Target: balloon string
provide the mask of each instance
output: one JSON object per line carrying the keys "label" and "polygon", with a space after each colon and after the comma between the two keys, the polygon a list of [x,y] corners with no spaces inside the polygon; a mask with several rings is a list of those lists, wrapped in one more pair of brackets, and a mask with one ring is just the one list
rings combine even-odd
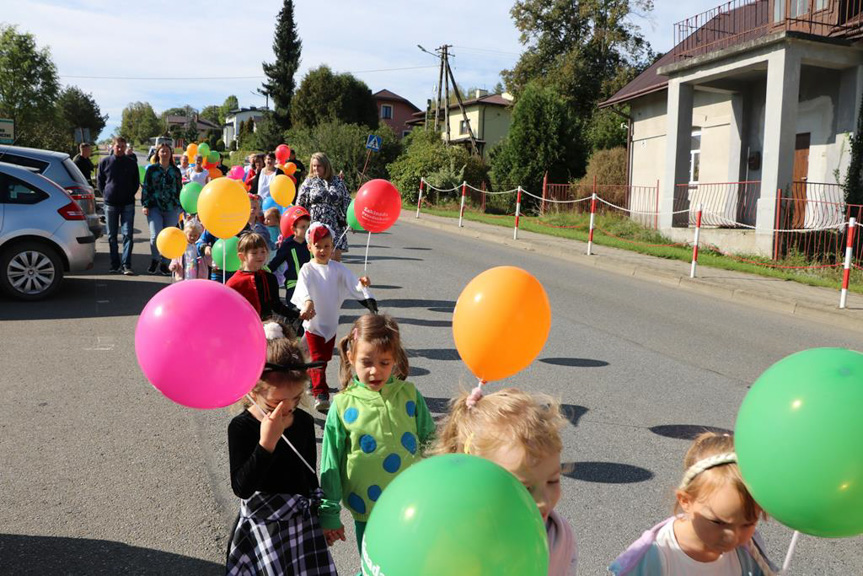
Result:
{"label": "balloon string", "polygon": [[[315,468],[311,466],[286,437],[283,433],[281,437],[288,445],[291,449],[294,452],[313,474],[316,474]],[[264,417],[268,417],[268,412],[265,410],[247,393],[245,396],[264,416]]]}
{"label": "balloon string", "polygon": [[335,244],[336,247],[346,235],[350,228],[346,228],[339,238],[338,240]]}
{"label": "balloon string", "polygon": [[371,232],[368,233],[366,248],[365,251],[364,273],[364,275],[367,269],[368,260],[369,248],[370,244]]}
{"label": "balloon string", "polygon": [[223,249],[223,269],[222,267],[223,275],[223,285],[226,284],[226,260],[227,246],[227,242],[224,242]]}
{"label": "balloon string", "polygon": [[783,576],[787,574],[791,563],[792,557],[795,551],[800,535],[800,531],[795,531],[793,535],[785,558],[780,576]]}

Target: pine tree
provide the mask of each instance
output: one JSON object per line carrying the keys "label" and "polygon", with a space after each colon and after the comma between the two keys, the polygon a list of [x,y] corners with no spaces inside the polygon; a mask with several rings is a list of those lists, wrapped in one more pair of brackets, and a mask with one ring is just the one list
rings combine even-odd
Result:
{"label": "pine tree", "polygon": [[263,70],[268,79],[263,84],[263,92],[271,98],[273,103],[274,119],[279,127],[283,130],[289,129],[291,124],[290,117],[291,102],[296,85],[294,77],[299,67],[302,43],[298,35],[294,18],[294,9],[293,0],[284,0],[282,8],[279,13],[274,38],[273,48],[275,56],[275,62],[271,64],[263,63]]}

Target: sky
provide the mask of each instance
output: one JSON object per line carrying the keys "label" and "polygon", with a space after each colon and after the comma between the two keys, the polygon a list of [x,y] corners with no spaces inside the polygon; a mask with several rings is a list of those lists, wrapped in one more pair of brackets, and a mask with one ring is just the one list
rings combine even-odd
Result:
{"label": "sky", "polygon": [[[134,101],[150,102],[156,112],[187,104],[199,109],[211,104],[221,104],[228,95],[237,95],[240,106],[264,106],[264,97],[253,93],[263,82],[262,62],[273,62],[273,32],[282,0],[257,0],[249,4],[223,0],[208,0],[199,4],[206,9],[196,15],[188,8],[197,4],[157,1],[108,4],[103,0],[23,1],[5,3],[0,22],[16,25],[21,32],[33,33],[39,47],[49,46],[63,86],[74,85],[91,94],[109,119],[101,138],[110,135],[119,124],[123,107]],[[386,88],[421,106],[432,96],[437,78],[437,59],[419,50],[418,44],[431,51],[445,43],[451,45],[453,74],[460,86],[492,89],[500,78],[500,71],[512,67],[524,49],[509,13],[512,1],[442,0],[295,0],[295,19],[303,47],[297,85],[308,70],[327,63],[335,72],[350,72],[365,82],[373,92]],[[667,51],[673,44],[673,23],[719,5],[722,0],[656,0],[652,14],[633,18],[655,51]]]}

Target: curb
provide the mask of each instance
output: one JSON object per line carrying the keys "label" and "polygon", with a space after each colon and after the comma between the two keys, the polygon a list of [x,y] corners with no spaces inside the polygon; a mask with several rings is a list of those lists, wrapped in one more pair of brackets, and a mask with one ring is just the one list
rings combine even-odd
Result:
{"label": "curb", "polygon": [[688,274],[680,274],[641,264],[637,264],[612,256],[595,254],[591,256],[559,247],[552,243],[545,243],[522,239],[517,240],[490,233],[459,227],[454,224],[418,219],[410,214],[398,220],[407,223],[444,231],[528,252],[542,252],[584,266],[590,266],[613,273],[637,278],[666,286],[783,314],[816,321],[856,332],[863,332],[863,323],[853,315],[839,310],[838,306],[832,307],[820,303],[774,295],[742,288],[736,288],[700,278],[690,278]]}

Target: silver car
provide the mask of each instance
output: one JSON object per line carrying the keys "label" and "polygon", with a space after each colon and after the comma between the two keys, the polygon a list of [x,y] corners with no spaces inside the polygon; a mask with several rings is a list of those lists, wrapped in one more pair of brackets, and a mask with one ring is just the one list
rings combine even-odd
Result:
{"label": "silver car", "polygon": [[48,296],[58,288],[65,272],[80,272],[93,268],[95,256],[95,237],[89,229],[84,212],[68,192],[54,182],[30,169],[0,162],[0,287],[14,297],[26,300],[37,300]]}
{"label": "silver car", "polygon": [[46,150],[14,146],[0,146],[0,162],[16,165],[32,169],[64,188],[80,206],[84,213],[88,226],[97,239],[103,235],[103,228],[96,210],[96,201],[94,189],[69,156],[65,153]]}

